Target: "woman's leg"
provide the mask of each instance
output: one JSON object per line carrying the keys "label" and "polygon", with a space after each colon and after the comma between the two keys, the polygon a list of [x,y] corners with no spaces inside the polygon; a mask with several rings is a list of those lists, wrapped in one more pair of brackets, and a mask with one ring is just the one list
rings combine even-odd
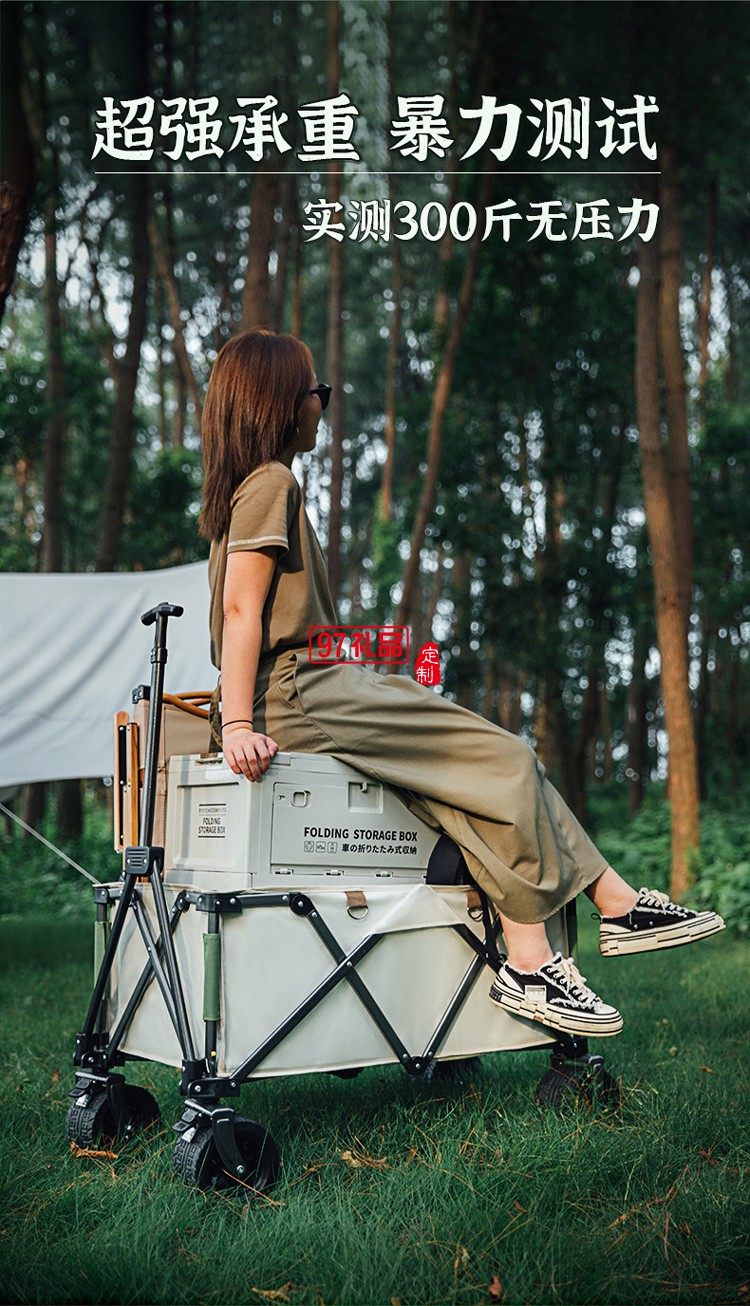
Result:
{"label": "woman's leg", "polygon": [[500,916],[509,964],[518,970],[525,972],[534,972],[546,962],[552,959],[553,953],[549,943],[544,923],[530,924],[515,922],[500,911]]}
{"label": "woman's leg", "polygon": [[[724,928],[723,918],[710,911],[698,912],[672,904],[665,895],[647,891],[642,895],[633,888],[609,865],[604,872],[584,890],[605,919],[603,923],[600,950],[606,955],[620,955],[672,946],[706,937]],[[504,936],[508,952],[508,963],[518,971],[527,973],[536,971],[553,957],[543,924],[527,924],[516,922],[500,912]]]}
{"label": "woman's leg", "polygon": [[584,890],[603,916],[620,916],[630,911],[636,903],[639,895],[612,867],[608,866],[602,875]]}
{"label": "woman's leg", "polygon": [[[510,965],[522,972],[534,972],[552,958],[553,953],[548,940],[544,923],[528,924],[514,921],[501,911],[500,917]],[[638,898],[638,893],[609,866],[585,891],[604,916],[620,916],[631,910]]]}
{"label": "woman's leg", "polygon": [[569,1034],[585,1037],[589,1035],[607,1036],[619,1033],[623,1025],[622,1018],[616,1008],[604,1002],[588,986],[571,958],[553,955],[543,923],[529,924],[515,922],[500,912],[508,958],[501,966],[490,988],[490,998],[507,1011]]}
{"label": "woman's leg", "polygon": [[[516,920],[541,923],[605,872],[607,864],[548,781],[531,748],[524,741],[403,676],[380,676],[348,663],[320,667],[297,653],[294,673],[281,680],[273,701],[291,710],[315,733],[309,751],[329,752],[397,790],[412,812],[449,835],[463,850],[471,873],[499,910]],[[292,747],[284,734],[276,739],[287,750]],[[265,732],[276,738],[270,718]]]}
{"label": "woman's leg", "polygon": [[[629,935],[624,944],[618,936],[616,951],[632,950],[633,921],[620,922],[631,912],[640,896],[607,863],[556,790],[527,743],[403,676],[379,676],[347,663],[319,668],[298,651],[281,660],[264,704],[269,716],[264,729],[288,751],[329,753],[396,789],[411,811],[436,828],[446,831],[463,850],[471,873],[499,910],[512,963],[522,971],[533,972],[553,956],[543,923],[580,892],[587,892],[607,922],[607,930]],[[260,704],[256,704],[256,728],[262,729]]]}

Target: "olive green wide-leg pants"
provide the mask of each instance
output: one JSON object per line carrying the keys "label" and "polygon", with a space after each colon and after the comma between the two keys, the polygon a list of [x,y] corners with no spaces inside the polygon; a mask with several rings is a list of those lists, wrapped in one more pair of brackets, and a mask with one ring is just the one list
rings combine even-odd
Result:
{"label": "olive green wide-leg pants", "polygon": [[443,829],[461,848],[473,877],[502,912],[518,922],[542,922],[594,881],[608,865],[551,783],[532,749],[520,739],[407,677],[393,674],[381,675],[355,663],[311,664],[306,649],[290,651],[259,668],[254,711],[255,729],[271,736],[283,751],[330,754],[394,788],[412,811],[433,827]]}

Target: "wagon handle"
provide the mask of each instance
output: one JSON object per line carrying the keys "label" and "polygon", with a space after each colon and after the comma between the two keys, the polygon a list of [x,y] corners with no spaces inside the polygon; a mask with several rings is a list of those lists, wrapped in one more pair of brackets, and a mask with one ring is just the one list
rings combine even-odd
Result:
{"label": "wagon handle", "polygon": [[164,602],[144,613],[141,617],[141,622],[146,626],[154,624],[160,616],[168,617],[173,616],[178,617],[183,615],[184,609],[180,606]]}
{"label": "wagon handle", "polygon": [[158,752],[165,666],[167,659],[166,636],[169,616],[180,617],[184,610],[181,606],[163,602],[141,615],[141,622],[146,626],[156,624],[151,659],[152,666],[151,689],[149,703],[148,729],[144,773],[140,833],[140,845],[149,846],[152,839],[158,760]]}

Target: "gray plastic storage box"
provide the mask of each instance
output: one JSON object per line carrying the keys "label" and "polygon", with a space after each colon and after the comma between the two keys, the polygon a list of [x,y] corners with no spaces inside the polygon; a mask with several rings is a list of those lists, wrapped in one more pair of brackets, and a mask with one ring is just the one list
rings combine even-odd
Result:
{"label": "gray plastic storage box", "polygon": [[278,752],[261,780],[252,782],[233,773],[221,755],[172,757],[169,768],[165,861],[165,882],[211,889],[299,888],[421,884],[425,881],[428,862],[440,834],[411,813],[390,788],[328,755]]}

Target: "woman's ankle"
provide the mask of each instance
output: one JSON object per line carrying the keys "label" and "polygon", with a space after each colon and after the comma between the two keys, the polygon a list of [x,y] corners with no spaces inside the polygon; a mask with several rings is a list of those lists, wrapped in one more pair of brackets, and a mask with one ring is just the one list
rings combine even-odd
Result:
{"label": "woman's ankle", "polygon": [[604,872],[590,885],[584,891],[603,916],[613,917],[627,914],[634,907],[639,895],[611,866],[607,866]]}
{"label": "woman's ankle", "polygon": [[553,956],[543,922],[527,923],[515,921],[500,911],[500,918],[503,931],[503,936],[509,965],[515,969],[531,973],[535,971]]}
{"label": "woman's ankle", "polygon": [[546,949],[527,950],[513,949],[508,952],[508,963],[513,969],[522,973],[532,974],[539,970],[546,962],[551,961],[554,955],[551,949],[548,945]]}

